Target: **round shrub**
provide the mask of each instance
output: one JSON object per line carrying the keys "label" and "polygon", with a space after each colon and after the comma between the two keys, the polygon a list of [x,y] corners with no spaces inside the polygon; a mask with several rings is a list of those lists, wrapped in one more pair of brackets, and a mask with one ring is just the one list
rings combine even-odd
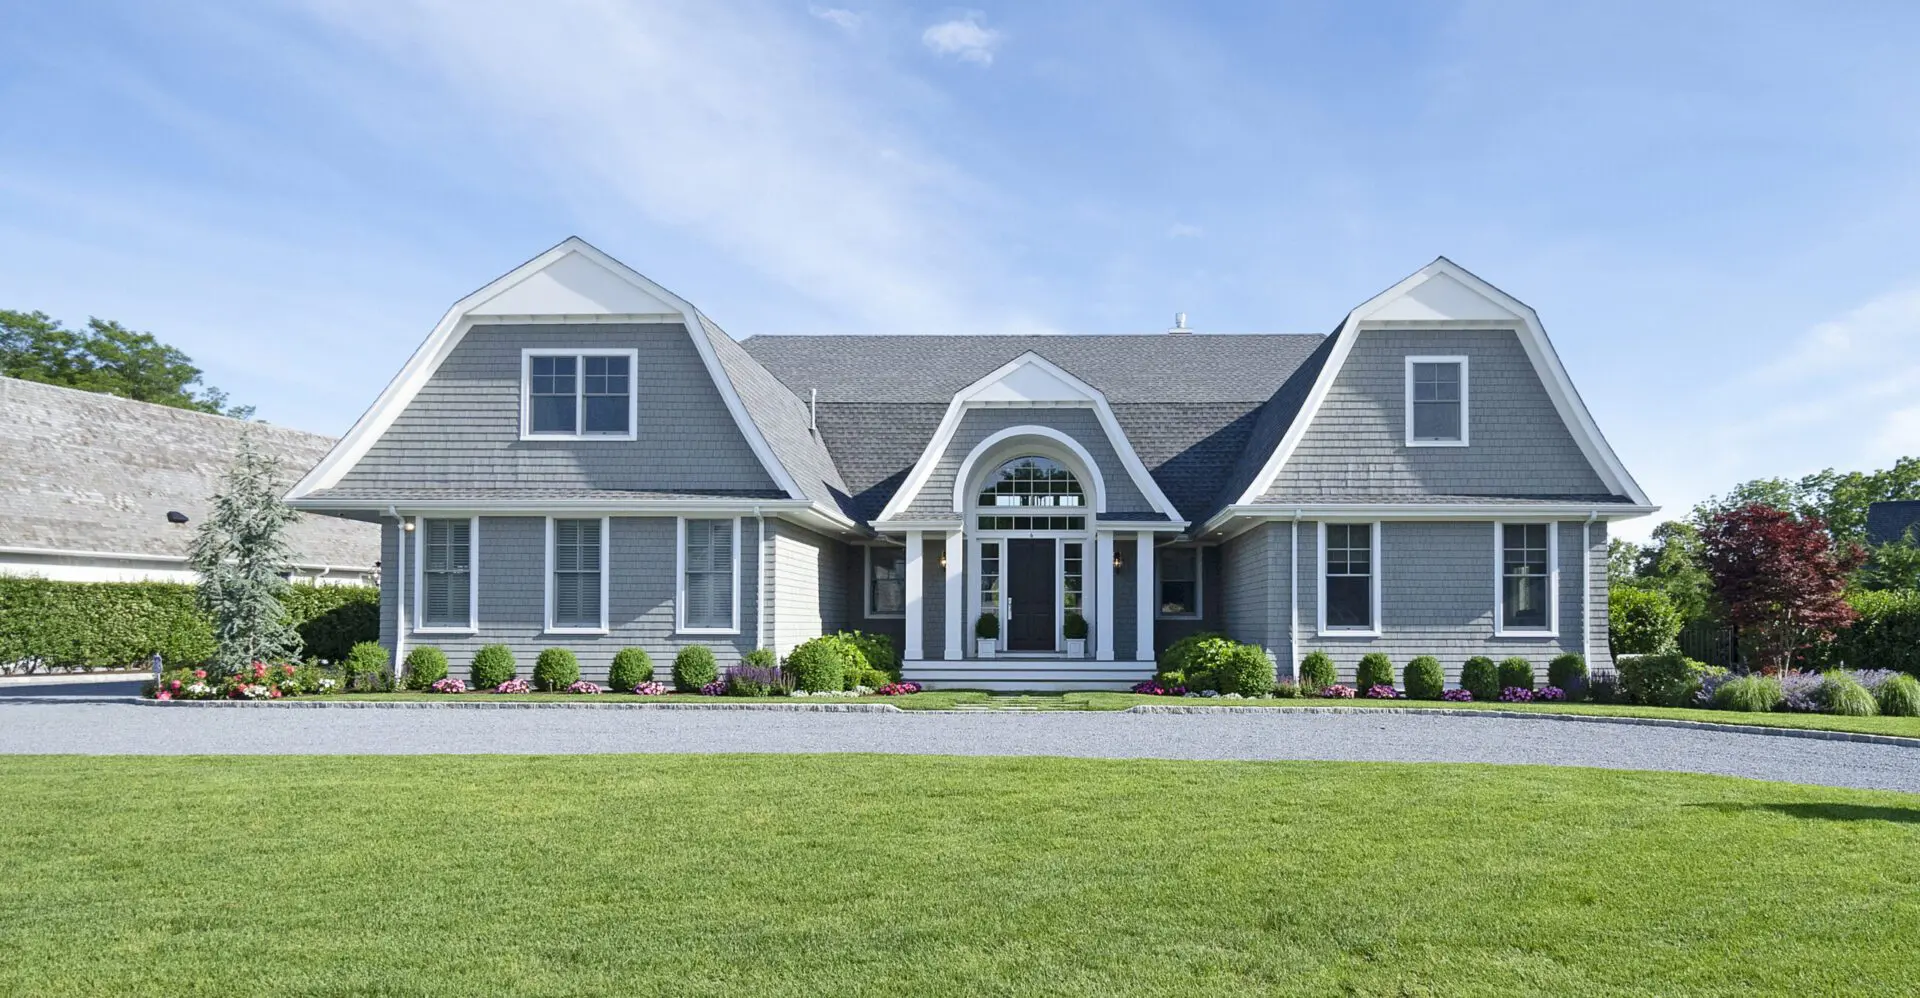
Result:
{"label": "round shrub", "polygon": [[1217,681],[1229,658],[1239,646],[1237,642],[1217,634],[1201,634],[1188,636],[1174,643],[1162,658],[1161,673],[1185,672],[1190,689],[1214,688],[1195,686],[1196,677],[1207,674]]}
{"label": "round shrub", "polygon": [[1174,671],[1190,672],[1196,668],[1211,667],[1207,664],[1191,662],[1196,652],[1203,643],[1214,641],[1226,641],[1225,636],[1214,632],[1202,632],[1188,635],[1170,644],[1160,656],[1158,662],[1159,672],[1163,674]]}
{"label": "round shrub", "polygon": [[1706,677],[1715,672],[1716,668],[1688,658],[1677,650],[1658,654],[1621,656],[1617,661],[1619,682],[1628,703],[1655,706],[1688,706],[1694,703]]}
{"label": "round shrub", "polygon": [[1920,716],[1920,681],[1909,675],[1902,674],[1890,678],[1881,685],[1877,693],[1877,700],[1880,713],[1885,715],[1913,717]]}
{"label": "round shrub", "polygon": [[1747,675],[1728,680],[1715,688],[1710,704],[1717,709],[1747,712],[1768,712],[1778,709],[1785,701],[1785,692],[1779,680],[1772,676]]}
{"label": "round shrub", "polygon": [[1841,670],[1832,670],[1823,674],[1822,681],[1816,695],[1824,713],[1846,716],[1870,716],[1878,713],[1878,706],[1872,694],[1851,674]]}
{"label": "round shrub", "polygon": [[1307,654],[1300,663],[1300,688],[1316,694],[1321,690],[1334,685],[1336,681],[1335,664],[1331,656],[1322,651],[1314,651]]}
{"label": "round shrub", "polygon": [[675,690],[686,693],[696,693],[709,684],[716,682],[718,675],[716,662],[712,651],[704,645],[692,644],[681,649],[675,658],[672,673]]}
{"label": "round shrub", "polygon": [[1557,656],[1549,662],[1547,673],[1549,685],[1567,691],[1570,695],[1585,688],[1587,683],[1588,671],[1584,657],[1580,654],[1568,652]]}
{"label": "round shrub", "polygon": [[631,647],[622,649],[614,655],[609,671],[608,686],[616,692],[631,692],[635,687],[652,680],[654,669],[649,655],[643,648]]}
{"label": "round shrub", "polygon": [[435,682],[446,677],[448,673],[448,661],[443,651],[435,646],[423,645],[410,649],[405,660],[406,687],[413,690],[426,690]]}
{"label": "round shrub", "polygon": [[536,689],[545,692],[554,692],[562,690],[579,681],[580,673],[578,660],[573,652],[564,648],[549,648],[542,651],[538,657],[532,673],[533,683]]}
{"label": "round shrub", "polygon": [[341,666],[346,688],[356,691],[377,691],[383,688],[388,677],[390,657],[386,649],[376,642],[360,642],[353,645]]}
{"label": "round shrub", "polygon": [[1673,647],[1683,623],[1681,616],[1669,598],[1662,592],[1615,586],[1609,592],[1609,636],[1613,652],[1617,655],[1661,653]]}
{"label": "round shrub", "polygon": [[777,657],[772,649],[763,647],[751,650],[742,657],[741,664],[758,668],[775,668],[778,664]]}
{"label": "round shrub", "polygon": [[492,690],[515,677],[517,673],[517,664],[510,649],[506,645],[495,644],[482,647],[475,655],[470,666],[470,680],[475,690],[480,691]]}
{"label": "round shrub", "polygon": [[1524,657],[1512,656],[1502,660],[1498,666],[1498,678],[1502,688],[1520,688],[1531,690],[1535,688],[1535,672],[1532,663]]}
{"label": "round shrub", "polygon": [[1461,687],[1469,692],[1475,701],[1494,701],[1500,696],[1502,686],[1499,668],[1493,660],[1485,656],[1473,656],[1464,663],[1461,678]]}
{"label": "round shrub", "polygon": [[1404,672],[1404,688],[1408,698],[1424,700],[1439,700],[1444,692],[1444,674],[1441,662],[1433,656],[1423,655],[1410,660]]}
{"label": "round shrub", "polygon": [[1356,674],[1356,688],[1367,689],[1378,685],[1393,686],[1395,677],[1391,660],[1385,653],[1371,652],[1363,655],[1358,664]]}
{"label": "round shrub", "polygon": [[782,669],[793,679],[797,689],[813,692],[843,690],[848,676],[850,663],[846,645],[829,635],[809,640],[795,647],[787,657]]}
{"label": "round shrub", "polygon": [[1249,644],[1236,644],[1215,673],[1221,693],[1235,693],[1249,697],[1266,695],[1273,691],[1276,678],[1276,664],[1263,648]]}
{"label": "round shrub", "polygon": [[1215,673],[1210,670],[1200,669],[1186,674],[1185,687],[1192,692],[1218,691],[1219,684]]}
{"label": "round shrub", "polygon": [[889,635],[854,630],[837,632],[835,636],[860,652],[866,668],[878,670],[888,674],[889,681],[898,680],[901,670],[901,662]]}

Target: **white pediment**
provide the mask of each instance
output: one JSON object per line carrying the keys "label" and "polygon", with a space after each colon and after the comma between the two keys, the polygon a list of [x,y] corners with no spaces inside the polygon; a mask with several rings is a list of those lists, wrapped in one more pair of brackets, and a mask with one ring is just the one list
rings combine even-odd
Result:
{"label": "white pediment", "polygon": [[633,280],[606,267],[578,251],[570,252],[467,310],[468,315],[483,316],[558,315],[679,315],[681,310],[635,284]]}
{"label": "white pediment", "polygon": [[1361,318],[1370,321],[1469,321],[1484,320],[1510,322],[1522,319],[1519,315],[1447,273],[1435,273],[1418,285],[1386,300]]}
{"label": "white pediment", "polygon": [[1089,402],[1094,397],[1085,385],[1037,357],[1030,355],[988,381],[975,387],[966,394],[966,400],[973,402]]}

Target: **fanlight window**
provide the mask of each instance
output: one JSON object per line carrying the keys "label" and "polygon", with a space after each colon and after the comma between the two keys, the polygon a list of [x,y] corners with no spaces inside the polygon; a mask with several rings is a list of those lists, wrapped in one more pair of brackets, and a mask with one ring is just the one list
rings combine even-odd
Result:
{"label": "fanlight window", "polygon": [[978,499],[980,529],[1016,530],[1085,530],[1085,515],[1062,515],[1054,511],[1062,509],[1085,510],[1086,496],[1078,480],[1060,463],[1044,457],[1028,456],[1006,462],[983,483]]}

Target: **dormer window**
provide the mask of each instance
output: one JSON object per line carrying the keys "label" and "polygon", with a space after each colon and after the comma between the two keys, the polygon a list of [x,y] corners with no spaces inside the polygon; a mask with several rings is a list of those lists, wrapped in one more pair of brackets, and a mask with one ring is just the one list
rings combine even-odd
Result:
{"label": "dormer window", "polygon": [[597,350],[531,349],[523,351],[522,439],[636,439],[637,402],[633,381],[638,358],[636,350]]}
{"label": "dormer window", "polygon": [[1406,446],[1466,446],[1468,442],[1468,360],[1465,356],[1406,358]]}

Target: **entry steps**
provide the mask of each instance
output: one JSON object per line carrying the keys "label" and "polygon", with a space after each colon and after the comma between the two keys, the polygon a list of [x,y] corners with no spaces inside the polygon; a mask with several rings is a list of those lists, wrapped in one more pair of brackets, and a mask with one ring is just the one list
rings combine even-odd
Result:
{"label": "entry steps", "polygon": [[928,689],[961,689],[1003,692],[1030,692],[1096,690],[1126,690],[1135,684],[1153,677],[1156,666],[1151,662],[1052,658],[1042,659],[997,659],[950,660],[909,660],[904,663],[902,678]]}

